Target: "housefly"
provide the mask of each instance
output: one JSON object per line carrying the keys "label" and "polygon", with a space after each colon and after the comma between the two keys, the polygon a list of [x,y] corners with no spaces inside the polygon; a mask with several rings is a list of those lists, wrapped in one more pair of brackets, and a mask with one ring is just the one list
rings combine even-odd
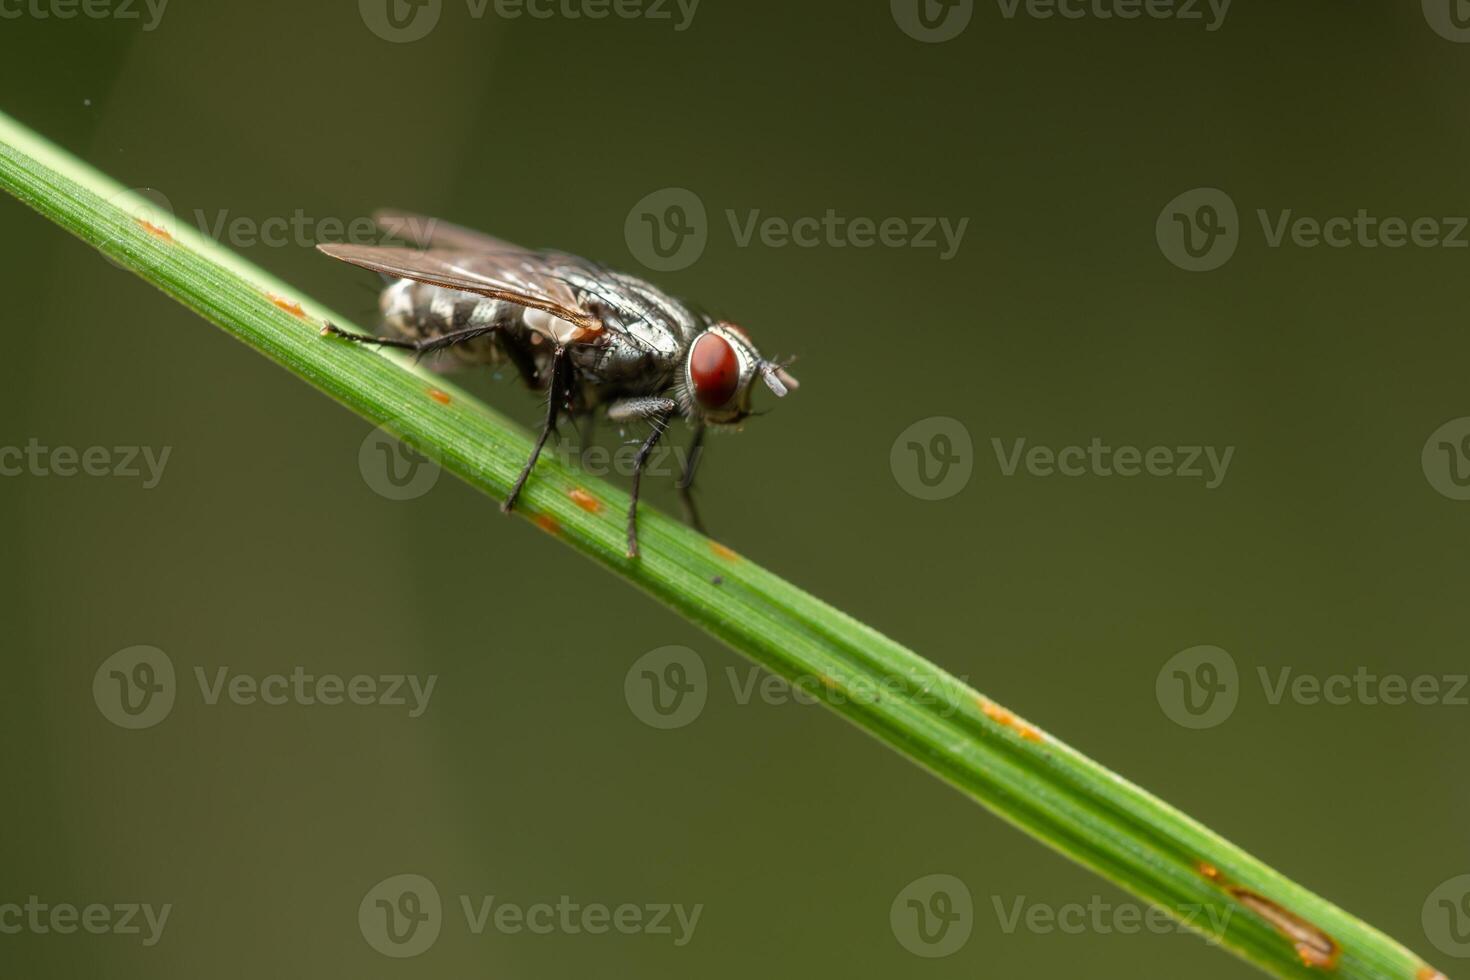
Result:
{"label": "housefly", "polygon": [[355,335],[328,323],[322,333],[349,341],[412,350],[421,356],[446,351],[463,364],[511,365],[532,390],[547,392],[546,418],[533,448],[501,509],[510,512],[560,417],[576,420],[600,413],[614,423],[648,422],[651,428],[635,456],[627,524],[627,555],[637,557],[637,508],[642,471],[655,447],[675,417],[682,417],[694,431],[677,486],[691,523],[702,531],[690,494],[707,427],[736,427],[751,414],[752,391],[758,379],[778,397],[798,386],[784,366],[763,357],[742,328],[697,311],[641,279],[560,251],[526,249],[472,230],[402,212],[384,211],[374,216],[380,227],[414,247],[320,244],[326,255],[382,274],[389,281],[379,301],[388,336]]}

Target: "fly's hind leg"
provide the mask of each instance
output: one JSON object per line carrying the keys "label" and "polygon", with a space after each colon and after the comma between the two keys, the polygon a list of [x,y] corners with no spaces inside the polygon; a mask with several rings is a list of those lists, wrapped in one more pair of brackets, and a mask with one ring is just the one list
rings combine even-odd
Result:
{"label": "fly's hind leg", "polygon": [[327,321],[320,332],[324,336],[335,336],[352,342],[414,351],[420,357],[498,331],[500,327],[493,324],[473,327],[457,330],[431,337],[413,339],[398,337],[385,337],[353,333],[342,329]]}
{"label": "fly's hind leg", "polygon": [[614,402],[608,409],[608,418],[614,422],[624,422],[640,420],[648,421],[653,428],[641,446],[635,460],[627,523],[627,557],[634,558],[638,557],[637,523],[637,510],[642,473],[650,455],[678,409],[678,403],[671,399],[654,397],[637,397]]}
{"label": "fly's hind leg", "polygon": [[554,350],[551,365],[546,419],[531,454],[501,508],[503,512],[510,513],[534,466],[549,436],[556,428],[558,414],[562,404],[566,370],[566,349],[559,346]]}

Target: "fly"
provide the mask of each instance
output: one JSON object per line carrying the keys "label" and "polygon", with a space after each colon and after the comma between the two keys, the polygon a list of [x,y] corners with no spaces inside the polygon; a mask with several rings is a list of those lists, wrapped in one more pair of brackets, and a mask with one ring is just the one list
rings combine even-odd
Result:
{"label": "fly", "polygon": [[531,390],[547,392],[546,418],[532,451],[501,509],[510,512],[561,416],[574,421],[601,413],[614,423],[648,422],[651,427],[635,458],[627,526],[627,555],[638,557],[637,510],[642,470],[673,419],[682,417],[693,430],[690,450],[676,485],[691,524],[704,532],[690,495],[707,428],[737,426],[751,414],[751,396],[757,379],[779,397],[798,386],[784,366],[762,356],[741,327],[703,314],[640,279],[563,252],[525,249],[476,231],[401,212],[383,211],[374,216],[381,228],[414,243],[416,248],[323,243],[317,247],[328,256],[380,273],[389,280],[379,302],[389,336],[355,335],[327,323],[322,333],[354,342],[412,350],[421,356],[444,351],[465,364],[511,365]]}

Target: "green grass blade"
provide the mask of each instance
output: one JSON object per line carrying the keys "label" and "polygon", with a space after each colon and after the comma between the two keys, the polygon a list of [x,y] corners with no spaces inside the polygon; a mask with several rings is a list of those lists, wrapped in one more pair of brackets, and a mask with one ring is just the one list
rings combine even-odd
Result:
{"label": "green grass blade", "polygon": [[[1439,976],[1411,951],[1262,863],[1192,819],[979,695],[970,687],[899,644],[649,507],[640,511],[641,560],[624,557],[625,492],[545,456],[521,498],[520,511],[555,537],[644,589],[738,651],[787,680],[807,685],[829,707],[1022,829],[1276,976],[1427,979]],[[319,336],[324,318],[354,330],[349,320],[302,296],[191,227],[140,220],[143,202],[118,184],[0,114],[0,187],[295,374],[375,423],[385,423],[466,481],[502,499],[531,448],[529,435],[440,378],[428,379],[397,359]]]}

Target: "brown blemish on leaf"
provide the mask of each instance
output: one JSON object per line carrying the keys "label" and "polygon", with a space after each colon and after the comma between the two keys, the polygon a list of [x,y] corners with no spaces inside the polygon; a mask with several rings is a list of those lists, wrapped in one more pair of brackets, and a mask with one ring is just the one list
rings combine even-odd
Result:
{"label": "brown blemish on leaf", "polygon": [[450,405],[452,400],[451,396],[439,389],[435,388],[431,388],[426,391],[430,398],[441,405]]}
{"label": "brown blemish on leaf", "polygon": [[1291,942],[1304,965],[1325,970],[1335,969],[1340,955],[1340,949],[1336,941],[1316,926],[1272,901],[1240,886],[1229,886],[1226,890],[1231,896],[1261,917]]}
{"label": "brown blemish on leaf", "polygon": [[267,293],[267,296],[273,305],[285,312],[300,319],[307,319],[306,313],[298,302],[291,301],[272,293]]}
{"label": "brown blemish on leaf", "polygon": [[599,514],[603,509],[603,503],[583,488],[577,487],[568,491],[568,497],[579,507],[590,514]]}
{"label": "brown blemish on leaf", "polygon": [[[1333,970],[1337,966],[1341,951],[1336,941],[1321,929],[1275,902],[1241,886],[1228,884],[1223,874],[1214,865],[1200,860],[1195,866],[1203,876],[1223,887],[1226,893],[1265,920],[1292,943],[1303,964],[1310,968]],[[1432,980],[1432,974],[1419,980]]]}
{"label": "brown blemish on leaf", "polygon": [[559,535],[561,531],[561,526],[551,515],[539,514],[533,518],[534,523],[543,530],[554,535]]}
{"label": "brown blemish on leaf", "polygon": [[135,218],[135,222],[147,232],[151,235],[170,244],[174,243],[174,238],[170,232],[166,229],[156,225],[142,218]]}
{"label": "brown blemish on leaf", "polygon": [[709,540],[709,549],[717,556],[728,561],[736,561],[739,555],[731,549],[717,541]]}
{"label": "brown blemish on leaf", "polygon": [[1416,972],[1416,980],[1447,980],[1447,978],[1439,971],[1427,965],[1421,965]]}
{"label": "brown blemish on leaf", "polygon": [[976,700],[983,713],[994,722],[1014,731],[1021,737],[1029,741],[1040,742],[1044,741],[1044,737],[1038,729],[1018,717],[1011,711],[983,697],[977,696]]}

